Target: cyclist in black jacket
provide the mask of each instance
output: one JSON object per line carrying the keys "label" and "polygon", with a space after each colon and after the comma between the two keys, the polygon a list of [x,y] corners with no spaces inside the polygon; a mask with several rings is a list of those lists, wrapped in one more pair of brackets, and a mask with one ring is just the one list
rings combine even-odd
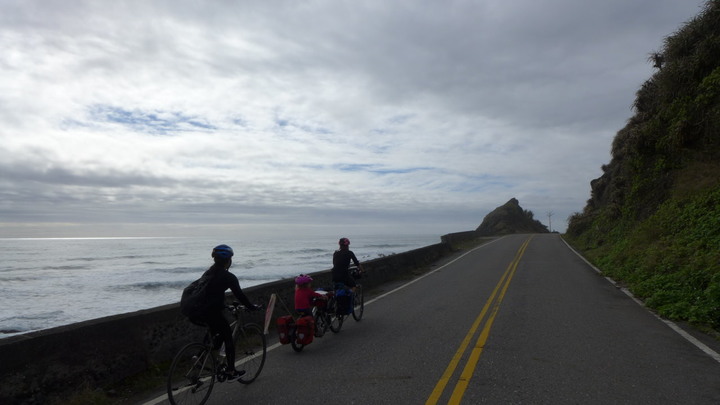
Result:
{"label": "cyclist in black jacket", "polygon": [[[204,313],[190,319],[194,322],[208,325],[213,335],[219,334],[225,345],[225,353],[227,361],[227,368],[226,373],[229,379],[234,379],[243,375],[245,370],[235,370],[235,352],[231,329],[227,320],[224,315],[225,301],[225,291],[230,289],[235,297],[249,309],[256,310],[260,307],[250,302],[240,287],[237,277],[229,271],[234,253],[231,247],[224,245],[217,245],[211,253],[215,263],[203,274],[211,276],[207,286],[208,305]],[[220,342],[214,342],[218,347]]]}
{"label": "cyclist in black jacket", "polygon": [[357,267],[359,272],[363,271],[359,261],[353,252],[349,248],[350,242],[348,238],[343,237],[339,239],[339,249],[334,252],[333,257],[332,280],[335,283],[343,283],[348,288],[354,289],[356,283],[349,270],[351,260]]}

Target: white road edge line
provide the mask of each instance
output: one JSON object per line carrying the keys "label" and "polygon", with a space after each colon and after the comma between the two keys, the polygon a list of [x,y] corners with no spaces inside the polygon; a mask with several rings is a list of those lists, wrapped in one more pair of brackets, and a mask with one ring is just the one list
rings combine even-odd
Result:
{"label": "white road edge line", "polygon": [[[694,345],[720,364],[720,355],[712,349],[688,333],[672,321],[663,318],[652,311],[640,300],[633,295],[629,290],[621,286],[614,280],[608,277],[602,276],[608,281],[623,292],[639,305],[644,308],[650,313],[677,333],[689,342]],[[601,276],[602,272],[580,254],[562,238],[561,238],[568,248],[572,251]]]}

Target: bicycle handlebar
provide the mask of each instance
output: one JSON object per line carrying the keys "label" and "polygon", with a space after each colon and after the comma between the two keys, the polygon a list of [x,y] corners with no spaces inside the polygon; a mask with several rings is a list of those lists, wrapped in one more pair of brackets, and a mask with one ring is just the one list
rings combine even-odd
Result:
{"label": "bicycle handlebar", "polygon": [[241,302],[234,301],[233,303],[229,305],[225,305],[225,308],[231,311],[244,310],[242,311],[250,312],[255,310],[259,310],[263,309],[263,305],[261,304],[255,304],[255,308],[249,308],[243,304],[239,303]]}

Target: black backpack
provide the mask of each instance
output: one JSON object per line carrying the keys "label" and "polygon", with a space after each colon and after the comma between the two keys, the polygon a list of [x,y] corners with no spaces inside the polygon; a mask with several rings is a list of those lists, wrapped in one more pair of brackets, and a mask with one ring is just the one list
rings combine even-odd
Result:
{"label": "black backpack", "polygon": [[208,312],[208,310],[211,305],[210,297],[208,295],[208,286],[213,277],[212,275],[204,274],[204,275],[187,286],[183,291],[180,304],[182,314],[189,318],[196,318],[201,317]]}

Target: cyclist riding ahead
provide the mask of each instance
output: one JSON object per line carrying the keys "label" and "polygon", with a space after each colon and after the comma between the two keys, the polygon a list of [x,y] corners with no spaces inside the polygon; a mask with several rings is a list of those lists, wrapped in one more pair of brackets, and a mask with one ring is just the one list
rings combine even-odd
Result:
{"label": "cyclist riding ahead", "polygon": [[346,288],[349,288],[354,291],[356,284],[355,280],[352,276],[349,269],[351,260],[354,263],[360,273],[363,272],[362,266],[353,252],[349,248],[350,242],[348,238],[343,237],[339,239],[339,249],[334,252],[333,257],[332,280],[336,285],[341,283],[345,285]]}
{"label": "cyclist riding ahead", "polygon": [[[205,295],[207,303],[201,313],[188,316],[193,323],[206,324],[210,329],[213,336],[219,334],[221,339],[225,346],[225,352],[227,364],[226,372],[228,380],[235,379],[245,374],[244,370],[235,370],[235,351],[231,328],[224,315],[225,301],[225,291],[230,289],[236,298],[249,309],[256,310],[260,307],[250,302],[240,287],[237,277],[229,271],[234,253],[232,248],[226,245],[217,245],[212,252],[214,263],[202,276],[210,278],[207,284]],[[215,342],[216,348],[220,347],[220,342]]]}

